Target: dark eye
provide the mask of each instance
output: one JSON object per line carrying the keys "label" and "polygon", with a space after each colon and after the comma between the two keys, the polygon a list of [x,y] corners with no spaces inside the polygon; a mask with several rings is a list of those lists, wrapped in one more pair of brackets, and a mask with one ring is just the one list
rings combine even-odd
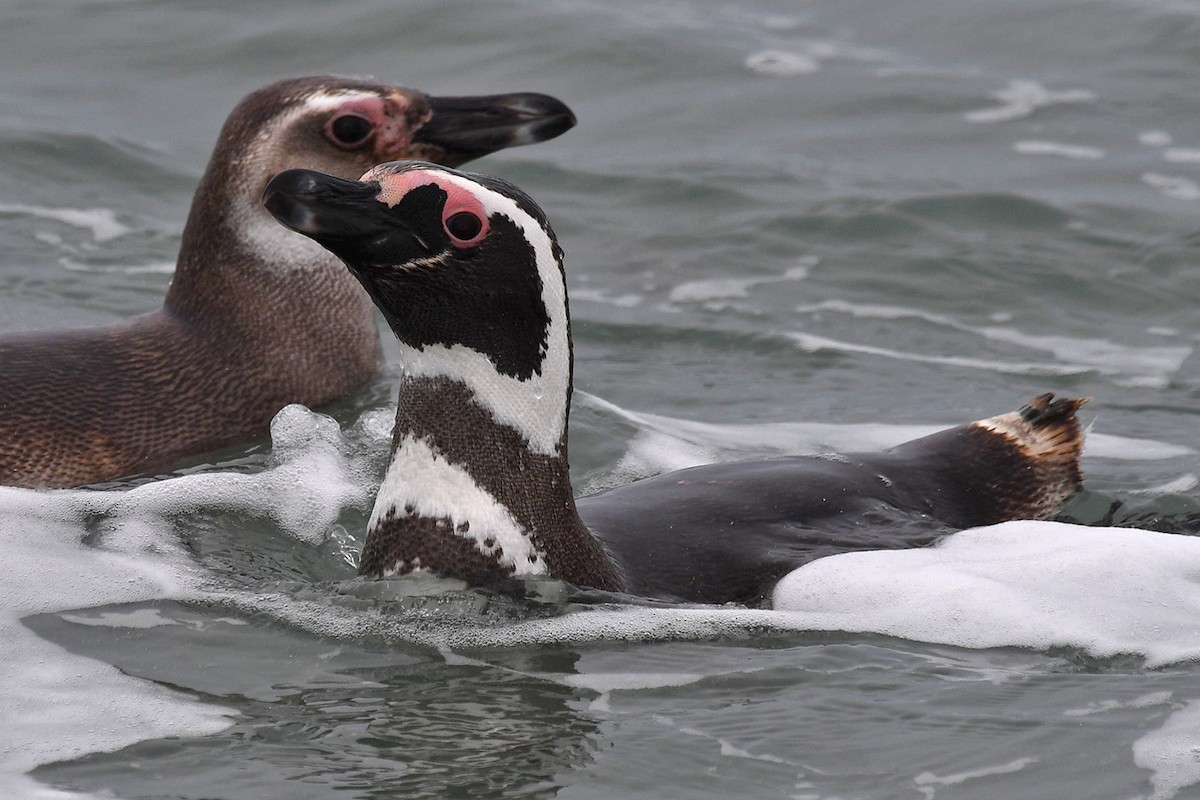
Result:
{"label": "dark eye", "polygon": [[371,134],[373,127],[370,121],[360,116],[352,114],[347,114],[336,118],[331,122],[329,129],[333,136],[340,144],[350,146],[360,144]]}
{"label": "dark eye", "polygon": [[462,211],[453,214],[445,220],[445,226],[448,233],[453,237],[460,240],[470,240],[478,236],[483,227],[482,220],[473,213]]}

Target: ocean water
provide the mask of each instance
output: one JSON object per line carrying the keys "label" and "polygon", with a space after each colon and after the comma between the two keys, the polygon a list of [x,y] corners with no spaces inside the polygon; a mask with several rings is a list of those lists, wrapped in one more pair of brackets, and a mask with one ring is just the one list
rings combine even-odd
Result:
{"label": "ocean water", "polygon": [[0,487],[0,635],[0,794],[16,798],[614,798],[1200,798],[1200,229],[1200,3],[1182,0],[814,2],[573,0],[270,2],[258,4],[59,0],[6,3],[0,16],[0,331],[103,324],[157,308],[168,284],[189,200],[224,117],[242,95],[278,77],[325,72],[368,74],[443,95],[533,90],[558,95],[577,111],[579,127],[551,143],[494,155],[474,165],[517,182],[544,206],[567,253],[578,388],[571,429],[574,481],[582,493],[684,465],[767,454],[874,448],[1014,408],[1042,391],[1087,397],[1086,492],[1057,520],[957,532],[932,549],[844,554],[810,563],[780,584],[774,610],[585,605],[551,582],[542,602],[520,607],[445,582],[357,581],[353,569],[388,440],[395,371],[330,409],[285,409],[266,438],[160,475],[90,490],[36,492]]}

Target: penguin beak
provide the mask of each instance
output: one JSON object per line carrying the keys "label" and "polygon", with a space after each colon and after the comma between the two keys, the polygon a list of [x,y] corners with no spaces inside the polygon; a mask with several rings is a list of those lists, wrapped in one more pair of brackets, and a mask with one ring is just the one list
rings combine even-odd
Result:
{"label": "penguin beak", "polygon": [[356,217],[361,217],[361,209],[367,203],[375,203],[375,196],[369,184],[343,179],[306,169],[290,169],[276,175],[266,183],[262,198],[263,204],[281,224],[292,230],[314,238],[343,230],[347,224],[353,223]]}
{"label": "penguin beak", "polygon": [[467,97],[428,97],[432,117],[414,133],[413,144],[423,144],[443,150],[447,156],[435,160],[445,162],[447,158],[460,163],[509,147],[531,144],[555,138],[576,125],[575,115],[563,102],[547,95],[532,93]]}
{"label": "penguin beak", "polygon": [[399,220],[389,213],[387,206],[377,200],[378,183],[347,180],[307,169],[290,169],[276,175],[266,184],[262,197],[263,206],[285,227],[309,237],[339,257],[354,271],[364,267],[398,264],[426,254],[420,239]]}

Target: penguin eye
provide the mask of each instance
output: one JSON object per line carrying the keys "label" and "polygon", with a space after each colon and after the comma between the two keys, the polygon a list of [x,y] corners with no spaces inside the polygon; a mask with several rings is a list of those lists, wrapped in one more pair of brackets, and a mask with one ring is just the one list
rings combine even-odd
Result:
{"label": "penguin eye", "polygon": [[479,236],[483,229],[483,222],[476,214],[466,211],[459,211],[446,218],[444,222],[445,229],[450,236],[462,243],[473,243],[472,240]]}
{"label": "penguin eye", "polygon": [[328,125],[327,129],[334,142],[345,147],[353,147],[361,144],[369,137],[373,130],[373,125],[367,118],[354,114],[344,114],[333,119]]}

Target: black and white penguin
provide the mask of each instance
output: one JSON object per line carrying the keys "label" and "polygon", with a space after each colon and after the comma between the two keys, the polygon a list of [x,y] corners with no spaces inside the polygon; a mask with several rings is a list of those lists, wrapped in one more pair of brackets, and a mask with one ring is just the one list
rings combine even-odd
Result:
{"label": "black and white penguin", "polygon": [[573,113],[557,99],[536,94],[441,98],[368,80],[310,76],[277,82],[246,96],[227,119],[194,199],[183,235],[175,275],[161,311],[99,329],[37,332],[0,337],[0,484],[60,488],[175,467],[182,459],[264,434],[273,415],[288,402],[319,406],[362,386],[381,368],[382,358],[372,301],[327,251],[278,227],[258,201],[267,179],[284,169],[302,166],[352,178],[378,162],[408,157],[454,165],[497,150],[554,138],[574,125]]}
{"label": "black and white penguin", "polygon": [[572,382],[572,350],[562,253],[540,208],[520,190],[498,179],[421,164],[399,163],[377,166],[356,182],[301,169],[282,173],[267,184],[263,202],[282,224],[315,240],[339,256],[376,302],[401,344],[403,371],[390,465],[377,495],[359,573],[387,577],[421,570],[486,586],[528,576],[549,576],[581,586],[677,601],[761,604],[778,578],[808,560],[838,548],[911,546],[944,535],[946,528],[925,524],[915,540],[893,534],[902,518],[937,521],[954,528],[1051,515],[1079,489],[1082,436],[1075,412],[1084,401],[1040,396],[1021,409],[921,438],[882,453],[780,458],[711,465],[674,472],[576,501],[568,478],[567,431]]}

